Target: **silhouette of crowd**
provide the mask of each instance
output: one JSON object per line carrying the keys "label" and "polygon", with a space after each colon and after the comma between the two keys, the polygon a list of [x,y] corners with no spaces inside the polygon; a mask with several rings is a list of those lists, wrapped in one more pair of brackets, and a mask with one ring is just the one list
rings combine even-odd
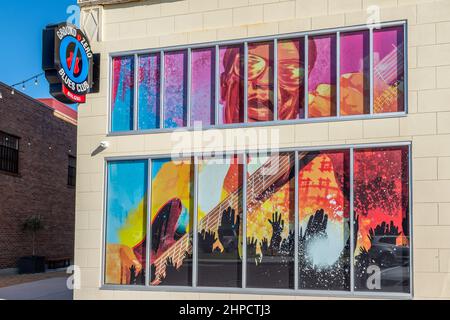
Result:
{"label": "silhouette of crowd", "polygon": [[[201,230],[198,234],[198,285],[209,287],[241,287],[242,264],[240,256],[241,220],[234,210],[229,208],[223,212],[217,233],[211,230]],[[391,291],[409,292],[409,246],[397,246],[397,239],[401,234],[392,221],[389,223],[383,222],[374,229],[369,230],[370,249],[356,248],[359,223],[358,216],[355,220],[354,236],[355,260],[355,290],[367,290],[367,281],[371,274],[367,272],[369,266],[374,265],[381,269],[381,288],[387,288]],[[287,225],[280,214],[276,211],[268,221],[272,228],[272,236],[270,241],[265,238],[260,241],[254,238],[247,238],[247,288],[273,288],[286,289],[294,287],[294,264],[295,236],[292,230],[284,240],[282,235]],[[317,290],[350,290],[350,236],[344,235],[346,243],[338,258],[333,264],[324,266],[318,265],[308,253],[312,241],[327,238],[328,216],[322,208],[310,217],[305,227],[300,227],[298,244],[299,262],[299,288]],[[160,285],[173,286],[192,286],[192,268],[193,262],[192,253],[186,252],[183,262],[176,266],[169,257],[166,262],[165,276],[159,276]],[[392,279],[382,271],[390,268],[405,269],[399,278]],[[132,269],[131,283],[138,283],[146,277],[143,271],[136,278]],[[403,233],[408,234],[408,222],[405,218],[403,222]],[[151,283],[156,279],[155,268],[152,264]]]}

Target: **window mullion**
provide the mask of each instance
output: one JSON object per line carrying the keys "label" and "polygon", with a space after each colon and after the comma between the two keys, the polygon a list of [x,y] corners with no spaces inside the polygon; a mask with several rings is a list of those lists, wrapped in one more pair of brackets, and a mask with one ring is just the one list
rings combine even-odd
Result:
{"label": "window mullion", "polygon": [[355,239],[354,235],[355,235],[354,229],[355,225],[354,212],[354,148],[350,148],[350,192],[350,230],[349,229],[350,235],[350,291],[354,293],[354,273],[355,275],[354,267],[354,263]]}
{"label": "window mullion", "polygon": [[191,127],[191,93],[192,85],[192,52],[191,48],[188,48],[187,53],[187,95],[186,100],[187,108],[187,117],[186,115],[187,122],[186,127],[189,128]]}
{"label": "window mullion", "polygon": [[214,125],[218,125],[219,123],[219,113],[220,93],[220,49],[219,45],[216,45],[215,48],[215,114],[215,118]]}
{"label": "window mullion", "polygon": [[248,42],[245,42],[244,45],[244,123],[248,123]]}
{"label": "window mullion", "polygon": [[138,118],[139,108],[138,103],[139,105],[138,96],[139,76],[139,67],[138,56],[136,53],[134,56],[134,105],[133,110],[134,108],[133,117],[133,130],[139,130],[138,123]]}
{"label": "window mullion", "polygon": [[278,104],[278,39],[274,39],[274,48],[273,57],[274,62],[273,69],[273,80],[274,78],[273,85],[273,97],[274,115],[273,120],[276,121],[279,119]]}
{"label": "window mullion", "polygon": [[247,282],[247,154],[245,151],[242,157],[243,165],[243,181],[242,194],[243,198],[242,205],[243,209],[242,224],[242,288],[245,289]]}
{"label": "window mullion", "polygon": [[304,106],[305,114],[304,118],[308,120],[309,114],[309,38],[307,34],[304,38],[304,90],[304,95],[305,93],[304,101],[305,99]]}
{"label": "window mullion", "polygon": [[151,255],[152,249],[151,251],[152,244],[151,221],[151,215],[152,181],[151,176],[152,178],[152,161],[150,158],[148,161],[147,184],[147,224],[146,241],[147,245],[146,250],[146,271],[145,286],[151,286],[150,280],[151,272]]}
{"label": "window mullion", "polygon": [[369,74],[370,102],[370,114],[373,115],[374,113],[374,40],[373,35],[374,35],[373,31],[373,27],[370,27],[369,32],[369,58],[370,56],[369,64],[370,76]]}
{"label": "window mullion", "polygon": [[341,104],[340,106],[341,98],[340,100],[341,94],[341,89],[340,84],[341,74],[340,76],[341,70],[340,58],[341,52],[340,53],[341,49],[340,50],[341,45],[340,32],[337,32],[336,35],[336,87],[336,117],[340,119],[341,113]]}
{"label": "window mullion", "polygon": [[409,278],[410,289],[410,293],[413,294],[414,286],[414,274],[413,270],[414,266],[414,262],[413,237],[411,233],[413,229],[413,216],[412,211],[413,205],[412,194],[413,190],[412,181],[412,146],[408,144],[408,196],[409,194],[408,201],[408,212],[407,212],[409,223],[408,225],[409,229],[408,239],[409,241],[409,272],[410,280]]}
{"label": "window mullion", "polygon": [[198,284],[198,211],[199,183],[198,171],[199,171],[198,164],[199,166],[199,161],[197,155],[192,159],[194,159],[194,204],[193,231],[193,245],[192,252],[193,256],[192,263],[192,270],[193,274],[192,277],[192,285],[195,289]]}
{"label": "window mullion", "polygon": [[295,175],[295,193],[294,197],[295,217],[295,228],[294,233],[295,237],[294,244],[294,289],[298,291],[299,285],[299,235],[299,185],[298,181],[299,177],[299,152],[295,150],[295,161],[294,165]]}
{"label": "window mullion", "polygon": [[408,33],[407,23],[402,26],[403,30],[403,82],[404,90],[403,103],[404,103],[403,107],[403,111],[407,113],[408,113],[408,96],[409,98],[408,91],[408,46],[407,44],[408,38],[407,31]]}
{"label": "window mullion", "polygon": [[164,77],[164,67],[165,63],[164,59],[165,59],[164,51],[161,51],[160,54],[160,128],[163,129],[164,127],[164,92],[165,88]]}

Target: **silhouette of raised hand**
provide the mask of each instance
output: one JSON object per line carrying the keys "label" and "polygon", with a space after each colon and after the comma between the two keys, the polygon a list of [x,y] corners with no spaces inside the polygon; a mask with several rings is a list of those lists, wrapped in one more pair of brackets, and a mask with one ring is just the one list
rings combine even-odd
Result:
{"label": "silhouette of raised hand", "polygon": [[283,221],[280,213],[276,212],[272,215],[272,220],[269,219],[268,222],[272,225],[273,233],[270,246],[272,250],[278,250],[280,247],[282,239],[281,235],[284,229],[284,219]]}
{"label": "silhouette of raised hand", "polygon": [[154,282],[155,281],[157,277],[156,276],[156,267],[153,263],[150,268],[150,273],[151,271],[150,278],[150,283]]}
{"label": "silhouette of raised hand", "polygon": [[282,253],[287,255],[291,255],[294,253],[295,247],[295,233],[294,231],[290,231],[289,234],[288,238],[287,238],[282,241],[281,248]]}
{"label": "silhouette of raised hand", "polygon": [[383,224],[375,226],[375,229],[370,229],[369,232],[369,239],[373,244],[374,239],[377,237],[383,237],[385,241],[385,243],[388,243],[392,245],[396,245],[396,240],[400,233],[398,229],[394,224],[392,220],[388,226],[385,221],[381,223]]}
{"label": "silhouette of raised hand", "polygon": [[230,207],[228,209],[223,211],[221,219],[221,224],[218,229],[218,233],[219,239],[226,252],[231,252],[236,250],[238,246],[239,232],[240,222],[240,218],[239,214],[236,218],[235,210]]}
{"label": "silhouette of raised hand", "polygon": [[201,252],[206,253],[212,253],[214,244],[217,240],[215,232],[203,230],[199,233],[198,238],[198,246]]}
{"label": "silhouette of raised hand", "polygon": [[162,282],[166,283],[177,273],[177,269],[175,264],[172,258],[170,257],[169,256],[166,260],[165,269],[165,273],[164,275],[160,274],[159,276],[159,280]]}
{"label": "silhouette of raised hand", "polygon": [[136,272],[136,268],[133,264],[130,268],[130,284],[131,284],[135,285],[136,283],[136,279],[137,277]]}
{"label": "silhouette of raised hand", "polygon": [[305,233],[305,239],[307,240],[314,237],[326,237],[326,232],[328,219],[328,215],[324,213],[324,209],[320,209],[312,216],[310,218],[307,225]]}
{"label": "silhouette of raised hand", "polygon": [[269,249],[269,243],[267,238],[264,238],[261,243],[260,245],[261,247],[261,251],[263,256],[268,256],[270,254]]}
{"label": "silhouette of raised hand", "polygon": [[247,238],[247,259],[256,259],[257,255],[256,253],[257,245],[257,238],[256,240],[253,236],[252,238]]}

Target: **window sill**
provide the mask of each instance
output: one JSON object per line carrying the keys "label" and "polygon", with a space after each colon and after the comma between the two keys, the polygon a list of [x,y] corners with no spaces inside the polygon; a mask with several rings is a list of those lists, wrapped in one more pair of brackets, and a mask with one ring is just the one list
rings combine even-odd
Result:
{"label": "window sill", "polygon": [[17,178],[22,178],[22,175],[19,173],[14,173],[6,171],[4,171],[0,170],[0,174],[1,174]]}
{"label": "window sill", "polygon": [[154,287],[142,285],[102,285],[99,289],[103,291],[109,290],[120,291],[155,292],[153,293],[163,292],[174,293],[178,292],[183,293],[190,293],[229,294],[263,295],[270,295],[306,297],[330,297],[354,299],[356,298],[383,299],[412,300],[414,295],[407,293],[381,292],[361,292],[339,291],[309,290],[270,289],[236,288],[232,289],[228,288],[200,287],[184,287],[176,286]]}
{"label": "window sill", "polygon": [[370,120],[379,119],[400,118],[405,117],[409,114],[404,111],[401,112],[389,113],[374,115],[361,115],[353,116],[331,117],[315,118],[292,120],[285,120],[271,121],[256,123],[242,123],[219,125],[216,126],[212,125],[198,128],[194,127],[164,128],[145,130],[138,130],[120,131],[114,132],[110,131],[106,137],[152,134],[169,133],[183,131],[187,132],[192,131],[225,130],[223,129],[242,129],[266,127],[270,127],[290,125],[308,124],[317,123],[324,123],[326,122],[331,123],[345,121]]}

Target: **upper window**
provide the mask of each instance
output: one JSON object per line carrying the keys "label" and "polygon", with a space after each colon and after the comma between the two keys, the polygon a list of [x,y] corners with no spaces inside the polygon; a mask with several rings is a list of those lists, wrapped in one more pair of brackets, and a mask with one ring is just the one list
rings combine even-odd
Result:
{"label": "upper window", "polygon": [[385,23],[378,29],[372,26],[350,27],[335,30],[285,35],[260,39],[201,45],[125,55],[114,55],[112,63],[111,117],[110,132],[117,132],[200,127],[224,127],[228,125],[251,124],[266,122],[305,122],[320,119],[333,120],[348,117],[370,117],[405,112],[405,23]]}
{"label": "upper window", "polygon": [[19,155],[19,138],[5,133],[0,131],[0,171],[3,171],[16,174],[18,173]]}

